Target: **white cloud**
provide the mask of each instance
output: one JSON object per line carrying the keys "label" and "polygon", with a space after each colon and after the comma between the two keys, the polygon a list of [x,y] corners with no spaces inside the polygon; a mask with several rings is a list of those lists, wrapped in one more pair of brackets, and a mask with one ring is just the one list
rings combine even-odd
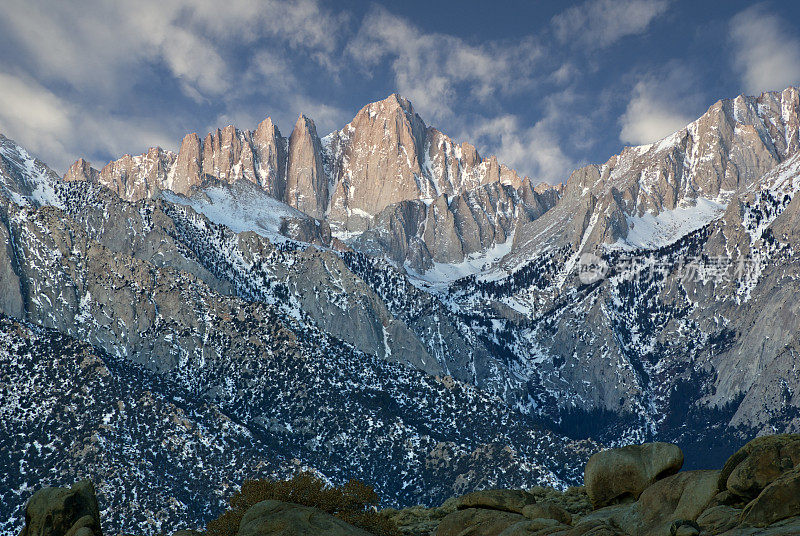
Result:
{"label": "white cloud", "polygon": [[652,72],[640,78],[633,88],[631,98],[623,115],[620,119],[621,128],[620,139],[623,143],[638,145],[648,144],[659,140],[681,129],[696,118],[691,111],[696,111],[701,104],[701,100],[694,92],[695,83],[692,74],[679,64],[671,64],[658,72]]}
{"label": "white cloud", "polygon": [[667,10],[670,0],[590,0],[581,5],[572,7],[557,15],[552,19],[553,29],[558,39],[563,43],[570,43],[597,48],[607,46],[626,36],[641,34],[648,28],[652,21]]}
{"label": "white cloud", "polygon": [[[17,91],[17,85],[2,87],[0,102],[0,124],[7,135],[30,147],[47,162],[61,168],[78,156],[118,154],[147,149],[142,139],[149,135],[149,144],[174,144],[183,134],[180,124],[198,124],[195,118],[187,117],[193,103],[178,104],[170,121],[165,121],[160,95],[148,95],[164,89],[163,98],[179,102],[184,95],[201,105],[239,117],[247,116],[245,99],[257,100],[271,113],[280,113],[279,107],[302,107],[323,112],[325,125],[338,112],[333,106],[322,106],[307,96],[307,88],[298,83],[284,57],[289,50],[330,72],[336,71],[331,59],[341,57],[333,52],[340,44],[346,16],[333,13],[316,0],[228,0],[223,5],[213,0],[143,0],[135,2],[109,2],[98,0],[49,2],[45,0],[10,0],[3,6],[0,33],[14,47],[0,58],[0,70],[14,71],[16,84],[27,84],[31,92]],[[151,100],[161,107],[152,113],[140,103]],[[257,51],[250,57],[241,55],[242,47]],[[180,88],[183,96],[170,91],[170,83]]]}
{"label": "white cloud", "polygon": [[574,162],[565,155],[558,142],[558,138],[548,125],[546,120],[537,122],[534,126],[526,128],[517,116],[505,115],[481,124],[476,131],[479,139],[486,138],[495,139],[494,143],[488,142],[489,147],[493,147],[499,161],[523,174],[528,174],[537,182],[542,181],[555,184],[565,181],[570,171],[574,166]]}
{"label": "white cloud", "polygon": [[382,8],[377,8],[364,18],[358,35],[348,45],[349,54],[366,67],[374,67],[386,60],[390,63],[398,91],[413,101],[416,108],[426,117],[438,121],[452,116],[456,101],[468,96],[482,103],[505,93],[525,87],[529,84],[533,64],[542,56],[542,50],[530,39],[522,40],[506,46],[490,43],[480,46],[473,46],[461,39],[450,35],[422,32],[403,18],[394,15]]}
{"label": "white cloud", "polygon": [[629,104],[625,113],[622,117],[622,128],[620,136],[621,141],[637,145],[642,145],[651,143],[661,139],[679,130],[691,122],[692,118],[679,112],[672,106],[651,93],[651,88],[640,81],[634,89],[634,95]]}
{"label": "white cloud", "polygon": [[575,168],[575,163],[562,151],[559,130],[566,123],[575,121],[566,105],[574,98],[569,91],[552,95],[546,99],[546,111],[543,117],[532,126],[528,125],[518,116],[508,114],[493,118],[476,118],[466,137],[496,155],[499,161],[516,170],[523,175],[528,174],[537,182],[542,181],[555,184],[566,180],[570,171]]}
{"label": "white cloud", "polygon": [[87,155],[87,151],[114,154],[142,151],[155,144],[169,149],[176,139],[166,134],[154,122],[134,118],[118,117],[105,111],[82,108],[65,101],[31,79],[0,72],[0,132],[21,144],[61,174],[78,156]]}
{"label": "white cloud", "polygon": [[57,96],[30,80],[25,80],[0,71],[0,133],[25,145],[36,154],[54,154],[65,155],[65,149],[62,138],[68,130],[71,123],[69,114],[64,103]]}
{"label": "white cloud", "polygon": [[270,37],[283,44],[304,50],[324,64],[335,47],[344,18],[329,13],[313,0],[227,0],[223,5],[213,0],[142,0],[135,2],[106,2],[102,0],[87,0],[77,7],[73,1],[49,2],[45,0],[10,0],[9,5],[4,6],[0,29],[12,35],[42,75],[49,79],[65,82],[80,90],[106,89],[106,93],[116,92],[136,77],[146,63],[163,63],[191,97],[220,95],[231,89],[235,76],[229,71],[226,45],[250,43],[261,37]]}
{"label": "white cloud", "polygon": [[733,17],[730,24],[730,34],[734,47],[734,65],[741,74],[744,90],[750,94],[757,94],[763,91],[781,90],[800,81],[800,42],[777,16],[768,12],[763,4],[750,7]]}

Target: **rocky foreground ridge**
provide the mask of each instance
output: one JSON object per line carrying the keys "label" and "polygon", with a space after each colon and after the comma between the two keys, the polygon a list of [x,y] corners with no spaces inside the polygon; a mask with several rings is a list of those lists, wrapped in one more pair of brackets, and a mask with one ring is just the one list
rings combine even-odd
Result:
{"label": "rocky foreground ridge", "polygon": [[[680,471],[684,454],[675,444],[649,443],[601,451],[593,456],[585,467],[585,486],[562,491],[540,487],[528,490],[494,489],[474,492],[448,500],[437,508],[414,507],[402,510],[386,509],[370,515],[373,533],[413,536],[628,536],[787,536],[800,534],[800,434],[788,434],[755,438],[729,458],[721,470]],[[367,536],[372,533],[345,522],[342,514],[331,515],[318,508],[272,498],[247,505],[232,527],[220,521],[208,524],[208,534],[230,534],[238,536],[299,536],[323,534],[333,536]],[[25,510],[25,525],[20,536],[102,536],[100,511],[92,483],[87,479],[69,488],[46,488],[33,493]],[[205,533],[193,530],[179,530],[173,536],[199,536]],[[356,485],[354,496],[369,496],[369,489]],[[312,496],[287,489],[286,493],[309,500]]]}

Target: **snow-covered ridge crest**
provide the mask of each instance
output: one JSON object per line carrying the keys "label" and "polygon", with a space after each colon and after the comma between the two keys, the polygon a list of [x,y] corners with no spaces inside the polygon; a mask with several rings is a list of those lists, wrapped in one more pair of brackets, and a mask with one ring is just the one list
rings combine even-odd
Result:
{"label": "snow-covered ridge crest", "polygon": [[756,97],[741,96],[718,101],[702,116],[682,129],[653,144],[627,148],[601,165],[590,165],[575,171],[567,181],[562,198],[554,209],[537,221],[527,224],[505,264],[510,269],[525,263],[539,253],[569,245],[579,253],[607,247],[648,248],[667,245],[721,217],[732,199],[766,174],[797,153],[800,146],[800,91],[794,86],[779,92],[768,92]]}
{"label": "snow-covered ridge crest", "polygon": [[[376,230],[385,211],[405,210],[416,204],[414,217],[406,213],[402,217],[415,227],[398,236],[401,243],[392,245],[387,255],[401,265],[407,261],[423,272],[435,263],[461,263],[467,255],[479,254],[504,241],[511,228],[506,215],[524,212],[533,219],[553,205],[560,190],[532,183],[492,157],[482,158],[472,144],[457,143],[442,132],[425,124],[408,100],[396,94],[363,107],[346,126],[320,139],[313,120],[301,114],[289,138],[283,137],[268,117],[255,131],[243,131],[231,126],[208,134],[203,140],[196,134],[186,135],[177,154],[154,147],[142,156],[125,156],[98,171],[80,159],[66,172],[65,180],[100,183],[128,201],[157,197],[163,190],[192,199],[195,191],[225,183],[251,182],[271,197],[318,220],[327,222],[338,239],[353,242],[366,232]],[[427,242],[429,251],[423,251],[419,259],[405,257],[415,241]],[[253,210],[250,202],[237,218],[240,222]],[[481,237],[479,246],[464,243],[475,239],[465,233]],[[501,190],[506,187],[518,190],[518,196]],[[520,202],[526,206],[523,212],[515,208]],[[470,229],[459,227],[459,220]]]}
{"label": "snow-covered ridge crest", "polygon": [[25,206],[31,205],[36,206],[50,205],[62,207],[57,191],[59,181],[59,177],[43,163],[31,155],[22,147],[11,140],[0,134],[0,194],[5,196],[18,205]]}

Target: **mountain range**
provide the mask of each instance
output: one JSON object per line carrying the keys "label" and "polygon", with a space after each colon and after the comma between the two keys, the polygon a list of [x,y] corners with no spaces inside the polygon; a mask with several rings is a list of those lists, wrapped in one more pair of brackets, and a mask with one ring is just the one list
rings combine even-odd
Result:
{"label": "mountain range", "polygon": [[[252,132],[230,126],[205,135],[185,135],[177,154],[158,148],[111,162],[99,170],[81,158],[61,177],[14,142],[0,135],[0,313],[2,449],[12,482],[1,499],[0,530],[19,524],[20,496],[43,481],[63,485],[78,476],[92,476],[110,509],[104,516],[118,530],[159,530],[146,524],[182,519],[200,524],[220,511],[232,485],[253,474],[283,475],[303,466],[337,482],[353,476],[373,483],[390,505],[431,503],[478,487],[577,484],[587,458],[601,446],[656,439],[672,441],[701,454],[694,463],[715,467],[753,435],[800,429],[800,374],[797,369],[800,196],[800,90],[792,89],[720,101],[688,126],[652,145],[626,148],[603,164],[582,167],[559,185],[539,184],[425,124],[408,100],[396,95],[366,106],[342,129],[320,138],[312,120],[302,115],[286,139],[268,117]],[[603,268],[587,278],[587,258]]]}

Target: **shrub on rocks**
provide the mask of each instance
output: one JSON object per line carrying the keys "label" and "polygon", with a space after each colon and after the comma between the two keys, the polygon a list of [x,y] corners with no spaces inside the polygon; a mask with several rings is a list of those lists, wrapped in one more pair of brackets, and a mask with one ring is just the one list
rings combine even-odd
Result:
{"label": "shrub on rocks", "polygon": [[207,525],[207,536],[235,536],[238,532],[240,524],[248,509],[259,503],[270,500],[296,504],[315,508],[378,536],[396,536],[400,533],[388,517],[379,515],[374,508],[380,501],[373,488],[358,480],[351,480],[340,487],[330,487],[312,473],[299,473],[291,479],[279,481],[267,480],[249,480],[244,482],[240,490],[230,500],[230,509]]}

